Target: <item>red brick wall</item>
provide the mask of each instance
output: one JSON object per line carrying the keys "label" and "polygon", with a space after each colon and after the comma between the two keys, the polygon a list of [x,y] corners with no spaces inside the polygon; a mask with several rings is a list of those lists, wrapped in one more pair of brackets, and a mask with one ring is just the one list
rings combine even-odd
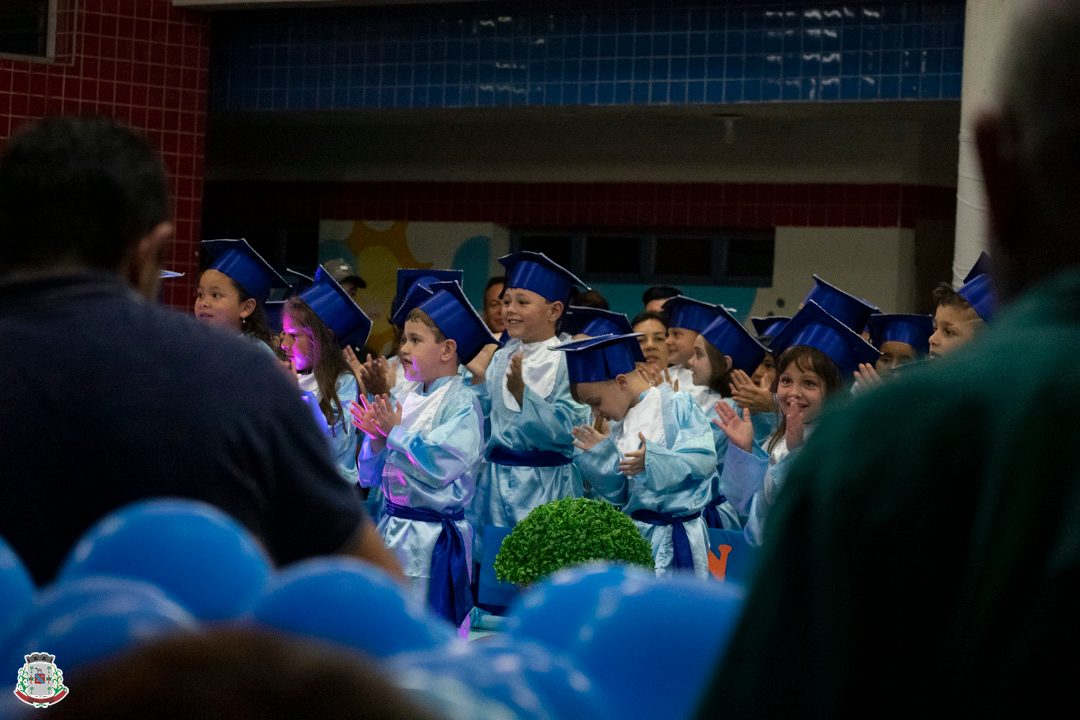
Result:
{"label": "red brick wall", "polygon": [[914,227],[918,218],[946,218],[955,215],[955,189],[895,184],[749,184],[715,183],[681,184],[630,183],[592,184],[548,183],[231,183],[210,183],[207,188],[208,218],[226,219],[231,227],[251,223],[253,227],[316,225],[319,219],[343,219],[434,221],[485,221],[517,226],[636,227],[696,228],[727,226],[756,227],[786,226],[809,227]]}
{"label": "red brick wall", "polygon": [[34,60],[0,56],[0,143],[29,120],[56,114],[109,115],[144,131],[154,147],[160,150],[169,173],[177,235],[169,268],[189,273],[184,279],[168,281],[163,296],[169,304],[188,305],[193,293],[194,273],[197,267],[195,252],[200,233],[204,172],[204,144],[208,91],[209,15],[172,7],[170,0],[59,0],[55,60]]}

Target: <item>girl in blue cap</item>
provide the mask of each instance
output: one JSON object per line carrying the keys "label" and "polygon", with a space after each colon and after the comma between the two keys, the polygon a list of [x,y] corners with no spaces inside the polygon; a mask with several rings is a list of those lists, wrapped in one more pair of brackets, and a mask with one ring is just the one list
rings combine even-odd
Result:
{"label": "girl in blue cap", "polygon": [[860,362],[875,362],[879,353],[850,328],[826,312],[814,301],[808,301],[772,343],[772,352],[779,353],[774,390],[781,415],[780,425],[764,445],[754,442],[754,428],[747,410],[741,416],[724,404],[717,404],[718,424],[729,438],[720,480],[721,490],[741,515],[747,516],[745,532],[749,544],[761,545],[766,518],[780,491],[795,453],[812,431],[826,398],[843,387],[843,378],[850,378]]}
{"label": "girl in blue cap", "polygon": [[473,531],[464,514],[472,497],[484,450],[483,416],[477,399],[459,372],[460,362],[470,360],[486,345],[497,342],[455,281],[431,283],[423,289],[424,298],[406,311],[399,355],[407,382],[393,398],[384,394],[352,407],[353,423],[366,433],[360,456],[361,473],[378,479],[385,499],[378,528],[388,548],[395,553],[418,598],[466,634],[472,602],[470,578]]}
{"label": "girl in blue cap", "polygon": [[[718,460],[716,473],[712,479],[712,497],[704,515],[708,526],[721,529],[742,528],[742,522],[735,508],[728,502],[719,485],[729,438],[717,424],[719,417],[717,407],[722,405],[737,413],[741,411],[731,397],[731,375],[736,368],[743,371],[757,367],[768,351],[724,308],[717,308],[716,318],[703,328],[693,342],[694,350],[689,362],[693,382],[698,385],[707,385],[713,401],[706,412]],[[768,434],[768,425],[756,425],[759,442]]]}
{"label": "girl in blue cap", "polygon": [[199,321],[219,326],[251,340],[277,358],[273,350],[264,305],[271,289],[277,287],[289,287],[284,278],[243,239],[231,240],[204,240],[200,246],[208,262],[208,268],[200,275],[193,311]]}
{"label": "girl in blue cap", "polygon": [[572,427],[589,421],[589,409],[572,399],[570,392],[564,355],[551,349],[559,343],[557,328],[574,287],[586,287],[578,278],[541,253],[523,251],[499,258],[507,270],[503,299],[503,317],[509,341],[493,355],[482,385],[473,385],[490,419],[490,435],[486,455],[488,461],[484,485],[488,497],[485,518],[490,525],[512,527],[534,508],[549,501],[583,494],[582,482],[572,464],[573,448]]}
{"label": "girl in blue cap", "polygon": [[574,462],[595,493],[627,512],[652,546],[655,570],[659,576],[680,570],[693,572],[700,577],[708,576],[708,533],[701,514],[710,501],[716,460],[712,437],[705,416],[689,394],[674,391],[665,382],[654,387],[636,365],[641,357],[636,334],[602,336],[565,344],[557,348],[565,352],[574,395],[600,415],[612,421],[610,434],[605,436],[589,425],[574,427],[575,444],[580,450]]}
{"label": "girl in blue cap", "polygon": [[343,479],[356,484],[359,480],[356,461],[357,437],[347,409],[358,399],[359,386],[344,357],[341,348],[353,342],[364,345],[372,323],[339,284],[320,268],[311,287],[287,301],[282,313],[282,348],[290,367],[294,371],[304,399],[312,410],[312,415],[330,443],[331,451]]}

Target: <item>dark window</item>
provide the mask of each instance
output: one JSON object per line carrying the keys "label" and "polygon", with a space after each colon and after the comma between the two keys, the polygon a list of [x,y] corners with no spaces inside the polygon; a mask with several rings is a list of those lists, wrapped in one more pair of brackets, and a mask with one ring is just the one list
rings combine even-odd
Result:
{"label": "dark window", "polygon": [[771,276],[774,262],[774,243],[771,234],[767,237],[732,237],[727,244],[727,251],[726,274],[730,276],[750,278]]}
{"label": "dark window", "polygon": [[591,236],[586,239],[584,272],[590,276],[609,275],[635,275],[640,273],[643,239],[639,237]]}
{"label": "dark window", "polygon": [[540,252],[564,267],[570,268],[575,265],[573,256],[574,240],[573,236],[561,235],[523,235],[518,238],[517,250],[526,250]]}
{"label": "dark window", "polygon": [[46,57],[48,53],[49,12],[49,0],[3,0],[0,4],[0,53]]}
{"label": "dark window", "polygon": [[698,276],[708,279],[713,273],[713,238],[685,237],[662,237],[657,239],[655,262],[655,275],[662,276],[682,277],[684,278]]}

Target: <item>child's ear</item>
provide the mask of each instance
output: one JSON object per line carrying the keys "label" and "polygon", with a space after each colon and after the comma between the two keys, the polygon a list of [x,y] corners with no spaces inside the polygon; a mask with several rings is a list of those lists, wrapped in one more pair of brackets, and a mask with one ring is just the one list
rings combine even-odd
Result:
{"label": "child's ear", "polygon": [[455,339],[448,338],[443,345],[443,350],[441,354],[441,360],[445,361],[449,361],[453,356],[457,354],[457,345]]}
{"label": "child's ear", "polygon": [[561,301],[552,301],[550,304],[550,310],[549,319],[553,322],[557,322],[558,320],[563,314],[566,305]]}
{"label": "child's ear", "polygon": [[733,360],[731,356],[726,354],[723,356],[726,366],[723,372],[730,372],[733,368]]}
{"label": "child's ear", "polygon": [[240,303],[240,316],[245,319],[250,316],[255,311],[257,304],[255,298],[248,298],[248,299]]}
{"label": "child's ear", "polygon": [[629,385],[629,380],[626,374],[619,374],[613,379],[619,389],[624,389]]}

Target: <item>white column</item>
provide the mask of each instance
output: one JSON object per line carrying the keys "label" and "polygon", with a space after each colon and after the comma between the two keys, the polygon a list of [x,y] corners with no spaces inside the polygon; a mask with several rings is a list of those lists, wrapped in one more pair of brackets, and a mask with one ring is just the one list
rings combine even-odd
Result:
{"label": "white column", "polygon": [[999,86],[998,61],[1016,17],[1032,4],[1035,0],[968,0],[966,5],[959,149],[956,228],[953,264],[953,284],[957,287],[979,255],[988,246],[985,188],[975,146],[973,123],[979,112],[993,101]]}

